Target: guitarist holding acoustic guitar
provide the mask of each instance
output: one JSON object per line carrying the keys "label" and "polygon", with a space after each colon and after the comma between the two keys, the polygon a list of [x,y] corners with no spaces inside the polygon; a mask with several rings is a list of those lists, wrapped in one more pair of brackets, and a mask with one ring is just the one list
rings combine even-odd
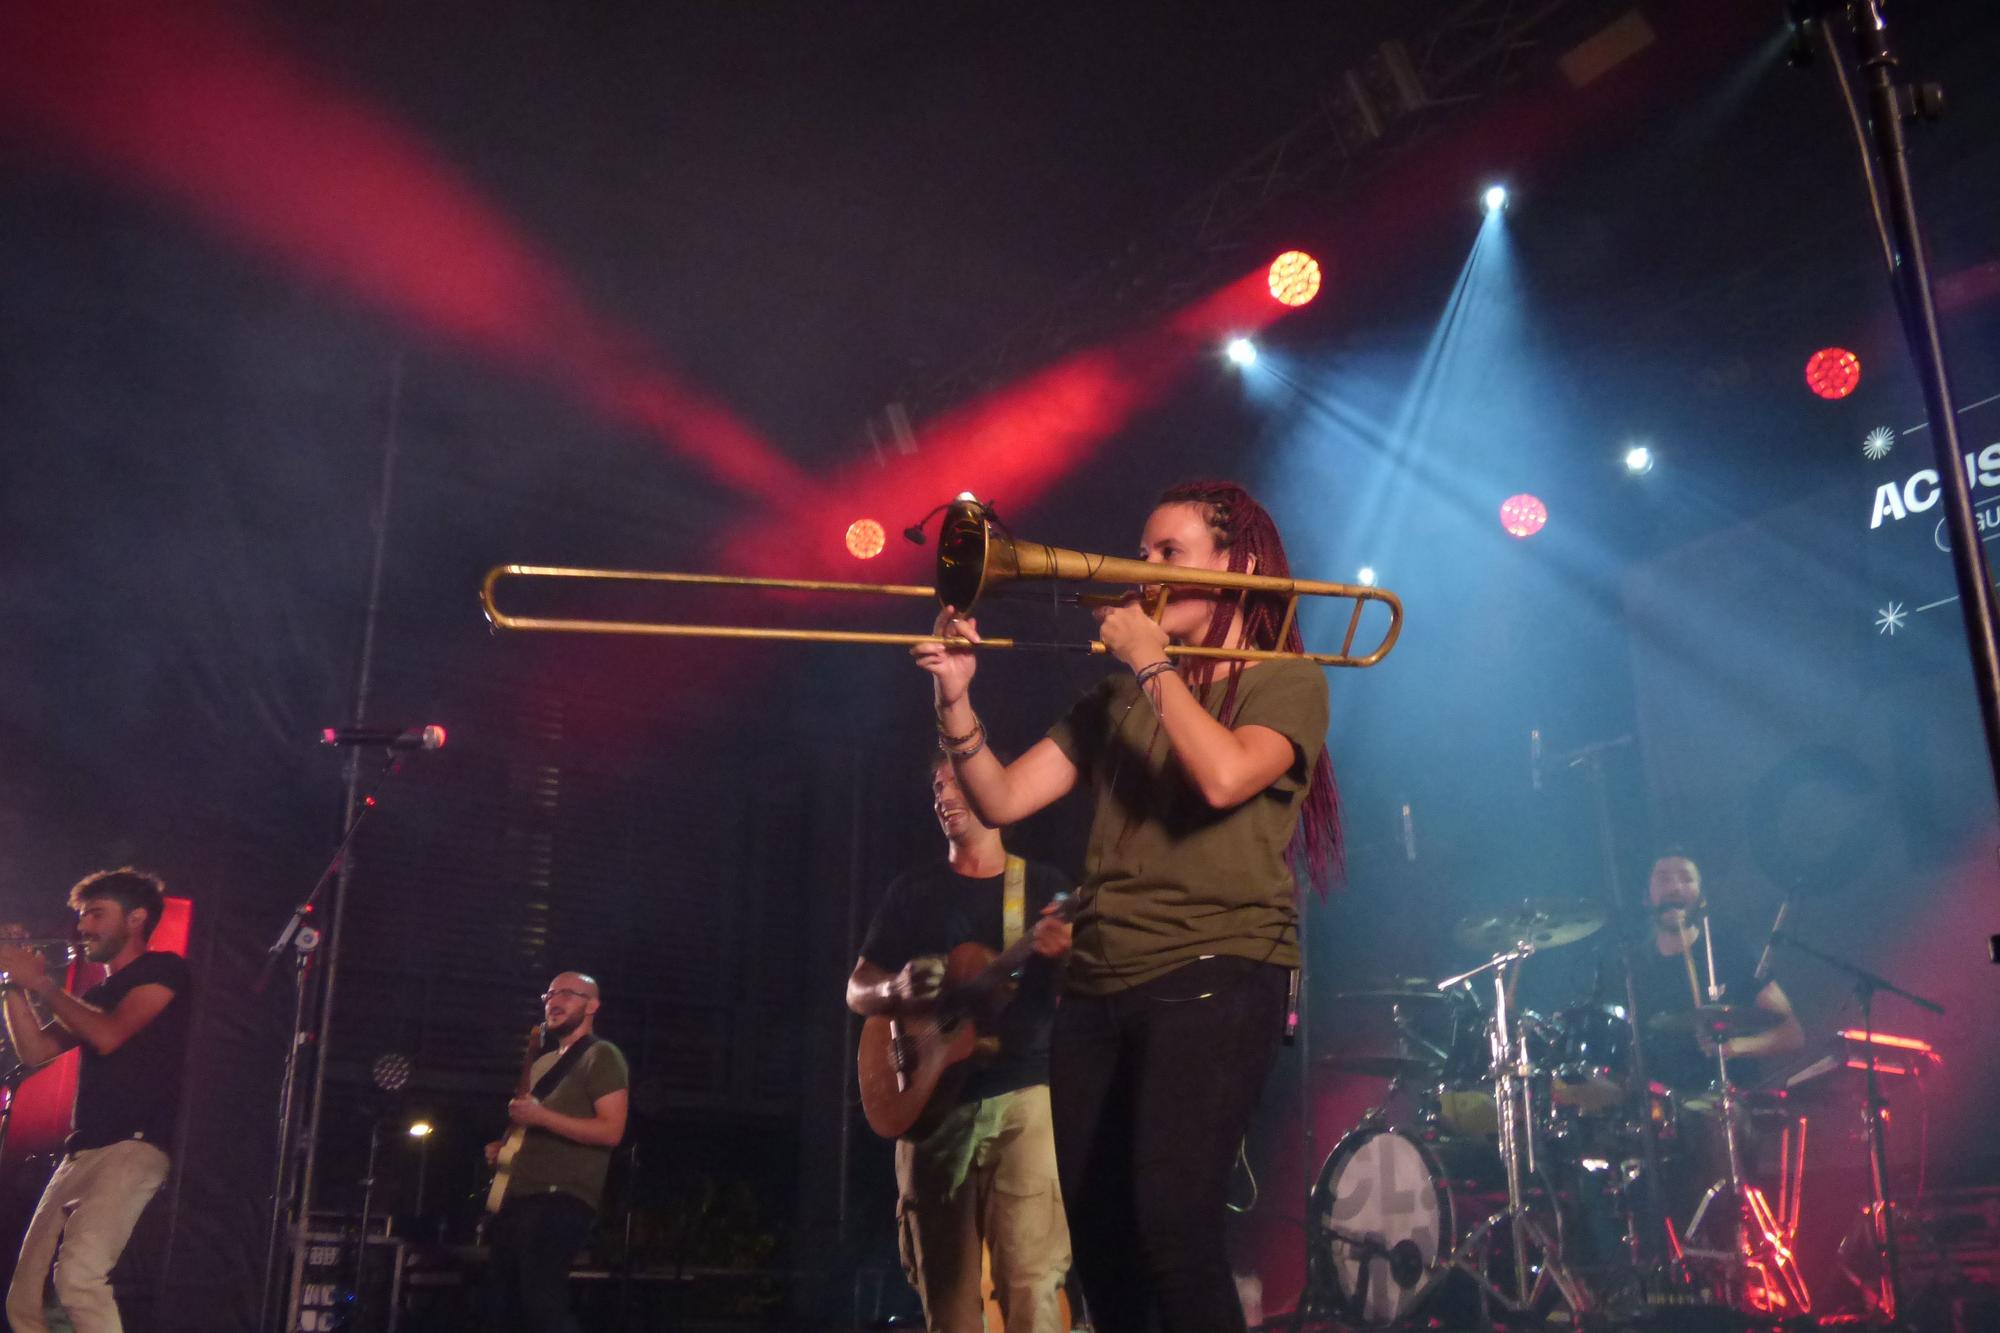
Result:
{"label": "guitarist holding acoustic guitar", "polygon": [[509,1135],[486,1146],[487,1163],[496,1168],[487,1231],[491,1252],[486,1328],[501,1333],[575,1333],[569,1298],[569,1274],[573,1259],[586,1241],[600,1204],[611,1155],[624,1136],[627,1121],[629,1076],[626,1060],[615,1044],[596,1038],[593,1030],[601,999],[596,981],[583,973],[565,972],[555,977],[542,997],[544,1022],[530,1032],[521,1079],[508,1106]]}
{"label": "guitarist holding acoustic guitar", "polygon": [[907,872],[891,884],[875,913],[846,989],[849,1008],[867,1017],[858,1058],[864,1110],[875,1131],[896,1140],[899,1245],[906,1274],[924,1302],[927,1328],[945,1333],[978,1333],[983,1327],[981,1249],[989,1252],[995,1293],[1007,1333],[1057,1333],[1065,1326],[1058,1292],[1070,1266],[1069,1238],[1057,1176],[1047,1081],[1057,964],[1070,948],[1065,875],[1008,854],[997,830],[979,821],[963,798],[949,763],[940,755],[932,770],[933,811],[948,844],[945,859]]}

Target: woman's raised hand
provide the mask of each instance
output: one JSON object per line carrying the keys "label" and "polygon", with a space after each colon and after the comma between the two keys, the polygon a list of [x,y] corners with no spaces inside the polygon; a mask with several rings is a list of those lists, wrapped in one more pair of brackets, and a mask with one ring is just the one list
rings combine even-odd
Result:
{"label": "woman's raised hand", "polygon": [[940,709],[964,701],[976,668],[976,653],[970,648],[948,646],[941,640],[946,637],[962,638],[974,643],[980,642],[975,619],[959,616],[954,607],[942,607],[932,630],[941,639],[924,641],[911,646],[911,656],[919,667],[934,676],[935,702]]}

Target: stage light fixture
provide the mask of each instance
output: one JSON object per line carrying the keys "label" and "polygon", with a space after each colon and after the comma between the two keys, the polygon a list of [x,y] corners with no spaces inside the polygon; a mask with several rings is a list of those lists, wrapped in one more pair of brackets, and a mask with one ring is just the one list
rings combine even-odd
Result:
{"label": "stage light fixture", "polygon": [[378,1056],[371,1066],[370,1072],[372,1081],[378,1090],[387,1093],[400,1092],[407,1086],[413,1073],[413,1061],[406,1055],[394,1051]]}
{"label": "stage light fixture", "polygon": [[1522,493],[1510,497],[1501,503],[1499,512],[1503,529],[1516,539],[1525,539],[1538,533],[1548,521],[1548,511],[1544,503],[1532,494]]}
{"label": "stage light fixture", "polygon": [[1861,374],[1860,360],[1855,353],[1840,347],[1825,347],[1813,353],[1806,363],[1805,372],[1806,381],[1812,392],[1823,399],[1837,400],[1849,396],[1858,385]]}
{"label": "stage light fixture", "polygon": [[1376,570],[1370,566],[1362,566],[1358,572],[1356,578],[1359,585],[1371,587],[1376,585],[1378,576]]}
{"label": "stage light fixture", "polygon": [[882,525],[874,519],[864,518],[855,521],[846,529],[845,542],[848,552],[857,559],[870,559],[880,554],[886,546],[886,534]]}
{"label": "stage light fixture", "polygon": [[408,1126],[407,1132],[410,1137],[421,1139],[427,1138],[434,1133],[434,1127],[430,1122],[423,1120],[417,1120]]}
{"label": "stage light fixture", "polygon": [[1624,454],[1624,464],[1629,473],[1636,475],[1645,475],[1654,469],[1656,459],[1650,448],[1644,445],[1633,445]]}
{"label": "stage light fixture", "polygon": [[1247,368],[1255,364],[1258,354],[1256,347],[1248,338],[1237,337],[1229,340],[1224,349],[1227,360],[1241,368]]}
{"label": "stage light fixture", "polygon": [[1487,188],[1482,195],[1483,210],[1489,215],[1499,213],[1506,208],[1509,196],[1507,190],[1503,185],[1495,184]]}
{"label": "stage light fixture", "polygon": [[1320,264],[1304,251],[1292,250],[1279,255],[1271,264],[1268,276],[1268,287],[1274,299],[1288,307],[1300,307],[1311,301],[1320,289],[1322,278]]}

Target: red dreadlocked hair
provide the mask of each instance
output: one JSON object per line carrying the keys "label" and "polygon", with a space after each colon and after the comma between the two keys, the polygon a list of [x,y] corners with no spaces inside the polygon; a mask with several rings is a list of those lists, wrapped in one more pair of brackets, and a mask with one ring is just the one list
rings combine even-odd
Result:
{"label": "red dreadlocked hair", "polygon": [[[1158,504],[1187,504],[1199,510],[1219,549],[1228,551],[1230,572],[1245,572],[1254,563],[1257,575],[1291,577],[1289,563],[1277,527],[1268,512],[1241,486],[1231,482],[1202,480],[1174,486],[1160,496]],[[1341,865],[1343,853],[1337,784],[1323,746],[1314,766],[1301,817],[1288,852],[1295,868],[1323,897]],[[1288,630],[1282,643],[1277,641],[1287,599],[1275,593],[1252,592],[1242,601],[1242,645],[1249,647],[1302,652],[1302,640],[1295,622]],[[1200,646],[1217,647],[1227,638],[1235,598],[1220,599]],[[1186,680],[1205,703],[1218,659],[1198,658],[1189,667]],[[1230,670],[1219,716],[1225,726],[1231,722],[1241,672]]]}

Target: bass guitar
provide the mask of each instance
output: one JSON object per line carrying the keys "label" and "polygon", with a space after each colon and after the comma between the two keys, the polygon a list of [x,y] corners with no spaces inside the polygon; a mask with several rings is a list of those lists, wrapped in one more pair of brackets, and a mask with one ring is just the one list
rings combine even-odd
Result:
{"label": "bass guitar", "polygon": [[[515,1124],[510,1126],[495,1159],[495,1173],[485,1201],[485,1213],[497,1214],[502,1206],[511,1176],[511,1166],[525,1140],[527,1126]],[[546,1026],[538,1023],[528,1031],[521,1069],[514,1093],[515,1098],[528,1096],[533,1088],[533,1067],[546,1041]]]}
{"label": "bass guitar", "polygon": [[[993,1055],[999,1046],[989,1030],[1015,997],[1021,971],[1034,950],[1032,929],[999,954],[972,940],[958,945],[947,955],[944,981],[938,997],[921,1013],[898,1016],[875,1014],[865,1020],[857,1051],[858,1080],[865,1119],[877,1135],[891,1139],[927,1131],[953,1100],[950,1095],[970,1070],[968,1063],[976,1054]],[[1078,905],[1075,894],[1056,897],[1056,919],[1072,921]]]}

